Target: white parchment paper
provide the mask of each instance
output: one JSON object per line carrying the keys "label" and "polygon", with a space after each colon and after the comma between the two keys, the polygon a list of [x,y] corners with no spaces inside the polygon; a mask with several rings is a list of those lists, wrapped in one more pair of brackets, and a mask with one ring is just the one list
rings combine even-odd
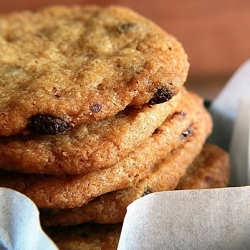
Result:
{"label": "white parchment paper", "polygon": [[204,190],[182,191],[173,191],[151,194],[140,199],[130,205],[124,223],[122,235],[119,246],[119,250],[128,250],[179,249],[228,249],[250,249],[250,187],[238,187],[236,188],[214,189]]}
{"label": "white parchment paper", "polygon": [[[232,167],[231,168],[231,178],[230,185],[235,186],[250,185],[250,95],[242,95],[241,99],[240,97],[236,118],[237,117],[234,124],[231,142],[229,151],[230,153],[230,159]],[[250,81],[250,75],[249,79]],[[250,74],[250,70],[249,73]]]}
{"label": "white parchment paper", "polygon": [[213,101],[211,106],[209,109],[214,121],[213,133],[210,137],[208,141],[212,142],[228,151],[230,147],[232,135],[233,135],[234,125],[235,122],[238,118],[239,104],[242,97],[245,96],[250,100],[250,58],[240,67],[237,70],[229,80],[223,89],[219,94]]}
{"label": "white parchment paper", "polygon": [[33,202],[25,196],[16,191],[4,188],[0,188],[0,250],[54,250],[58,249],[55,245],[42,230],[40,224],[39,217],[39,213],[37,208]]}

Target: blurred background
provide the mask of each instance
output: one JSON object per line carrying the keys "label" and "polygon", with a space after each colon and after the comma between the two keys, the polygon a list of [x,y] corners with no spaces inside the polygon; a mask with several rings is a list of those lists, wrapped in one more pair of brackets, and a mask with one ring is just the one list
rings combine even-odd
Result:
{"label": "blurred background", "polygon": [[0,13],[30,9],[33,10],[52,4],[95,4],[105,6],[112,4],[124,5],[131,8],[155,22],[164,29],[173,35],[183,44],[184,48],[189,56],[190,68],[189,76],[186,85],[188,89],[196,92],[206,99],[211,100],[216,96],[233,73],[240,65],[250,57],[250,0],[244,0],[169,0],[91,0],[11,0],[0,0]]}

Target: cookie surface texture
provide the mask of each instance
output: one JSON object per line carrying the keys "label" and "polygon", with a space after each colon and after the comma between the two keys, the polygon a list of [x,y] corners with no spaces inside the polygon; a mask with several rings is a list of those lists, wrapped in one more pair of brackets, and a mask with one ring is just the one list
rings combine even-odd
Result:
{"label": "cookie surface texture", "polygon": [[[230,170],[229,156],[227,152],[215,145],[211,144],[205,144],[198,156],[197,154],[201,146],[197,146],[197,142],[194,138],[190,138],[184,145],[172,151],[158,164],[153,168],[150,174],[139,182],[128,188],[108,193],[100,196],[82,207],[70,209],[44,209],[40,211],[40,215],[41,223],[47,226],[54,226],[59,225],[63,226],[70,225],[75,225],[88,222],[102,223],[105,224],[122,222],[126,213],[126,207],[135,200],[149,193],[176,189],[179,190],[198,189],[217,188],[222,188],[227,186],[229,182]],[[196,153],[194,148],[198,151]]]}
{"label": "cookie surface texture", "polygon": [[41,174],[81,174],[107,167],[115,163],[139,146],[142,141],[151,136],[155,129],[161,125],[170,113],[174,112],[182,96],[183,89],[168,102],[151,106],[145,105],[141,108],[127,108],[123,111],[111,117],[102,120],[95,123],[86,125],[82,124],[77,126],[71,130],[61,134],[44,136],[31,134],[29,135],[21,135],[6,137],[0,137],[0,166],[7,170],[30,173]]}
{"label": "cookie surface texture", "polygon": [[[209,144],[205,144],[202,149],[200,153],[194,160],[188,168],[186,173],[181,179],[176,189],[190,189],[197,188],[195,189],[224,187],[228,184],[229,176],[229,170],[230,166],[228,153],[221,149],[215,145]],[[74,245],[73,242],[77,243],[88,244],[88,237],[96,237],[100,238],[96,234],[90,231],[89,230],[86,239],[80,241],[78,232],[86,232],[86,230],[89,226],[89,224],[85,224],[77,226],[57,227],[52,227],[49,229],[47,229],[49,234],[56,243],[63,248],[63,247],[67,246],[66,250],[67,249],[74,249]],[[116,231],[116,237],[119,237],[119,225],[121,228],[121,224],[107,225],[101,225],[93,224],[90,226],[94,228],[102,233],[105,227],[108,232],[107,234],[108,239],[110,234],[114,235]],[[66,212],[63,216],[67,218],[65,220],[62,215],[59,221],[62,221],[66,222],[72,215]],[[58,223],[58,220],[54,219],[54,222],[51,214],[50,219],[54,224]],[[125,190],[121,190],[116,192],[122,192],[121,197],[125,195],[124,191]],[[104,237],[102,241],[106,242],[106,237]],[[135,187],[132,187],[126,190],[127,193],[129,189],[133,189]],[[66,237],[66,232],[68,233],[69,237]],[[100,246],[104,243],[98,242]],[[81,216],[78,210],[77,215]],[[75,211],[71,209],[67,211]],[[108,202],[106,205],[110,205]],[[99,230],[98,227],[102,227]],[[74,217],[74,212],[73,213],[73,219]],[[133,190],[136,192],[136,189]],[[138,194],[138,198],[140,197]]]}
{"label": "cookie surface texture", "polygon": [[215,145],[211,144],[205,144],[200,154],[189,167],[186,173],[180,180],[176,189],[197,189],[216,188],[220,188],[225,187],[229,184],[230,169],[230,165],[229,156],[227,152]]}
{"label": "cookie surface texture", "polygon": [[27,11],[0,15],[0,112],[0,136],[6,136],[33,131],[44,134],[56,134],[67,130],[81,123],[92,123],[115,114],[122,110],[127,106],[140,106],[146,103],[154,104],[168,101],[177,93],[185,81],[189,65],[183,47],[175,38],[147,19],[124,7],[112,6],[106,8],[73,6],[53,6],[34,12]]}
{"label": "cookie surface texture", "polygon": [[108,168],[90,172],[84,175],[64,175],[60,176],[46,175],[24,174],[0,170],[0,186],[14,189],[23,193],[32,199],[39,208],[69,208],[82,206],[96,197],[108,192],[128,187],[139,181],[141,179],[147,176],[156,163],[165,157],[167,153],[180,145],[185,143],[188,134],[191,133],[199,138],[198,141],[204,141],[211,131],[212,125],[211,117],[203,106],[203,100],[194,94],[186,93],[181,102],[178,106],[173,114],[167,118],[165,122],[147,139],[135,150],[115,164]]}
{"label": "cookie surface texture", "polygon": [[149,193],[171,190],[175,189],[181,177],[185,174],[186,170],[200,151],[200,150],[204,141],[199,139],[199,135],[194,137],[191,132],[187,137],[185,143],[167,154],[166,157],[153,167],[148,175],[137,183],[125,189],[118,190],[101,195],[82,207],[69,209],[42,209],[40,214],[41,224],[48,226],[54,226],[59,225],[63,226],[68,225],[74,225],[89,222],[93,222],[103,224],[110,224],[122,222],[126,212],[127,206],[135,200]]}

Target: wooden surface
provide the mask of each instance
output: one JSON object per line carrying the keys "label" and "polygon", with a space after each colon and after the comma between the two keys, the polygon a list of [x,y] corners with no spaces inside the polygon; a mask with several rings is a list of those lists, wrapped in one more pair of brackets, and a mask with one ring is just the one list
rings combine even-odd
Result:
{"label": "wooden surface", "polygon": [[213,99],[221,89],[225,83],[236,69],[250,56],[250,0],[181,0],[113,0],[49,0],[0,0],[0,12],[5,12],[28,9],[34,9],[46,6],[50,4],[96,4],[104,6],[111,4],[117,4],[129,7],[151,19],[164,29],[178,38],[182,43],[189,56],[191,66],[188,80],[186,84],[188,88],[197,92],[207,99]]}

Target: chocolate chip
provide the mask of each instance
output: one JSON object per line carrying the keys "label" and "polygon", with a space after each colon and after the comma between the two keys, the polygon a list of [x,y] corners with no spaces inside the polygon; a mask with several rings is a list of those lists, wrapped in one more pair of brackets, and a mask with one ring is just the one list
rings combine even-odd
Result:
{"label": "chocolate chip", "polygon": [[192,125],[190,126],[181,134],[180,138],[181,140],[185,138],[191,134],[194,130],[194,128]]}
{"label": "chocolate chip", "polygon": [[135,23],[127,22],[129,23],[124,23],[118,26],[118,31],[121,33],[132,29],[137,25]]}
{"label": "chocolate chip", "polygon": [[148,103],[151,105],[153,105],[163,103],[169,101],[173,96],[173,92],[168,90],[162,89],[158,89],[156,93],[154,94],[153,98],[150,99]]}
{"label": "chocolate chip", "polygon": [[103,107],[99,104],[95,104],[91,106],[90,109],[91,111],[96,113],[100,111],[102,108]]}
{"label": "chocolate chip", "polygon": [[54,135],[65,131],[70,129],[70,125],[68,123],[61,119],[50,115],[39,114],[39,115],[32,116],[29,121],[28,128],[30,130],[38,134],[47,135]]}
{"label": "chocolate chip", "polygon": [[123,30],[127,30],[133,28],[135,25],[135,23],[125,23],[120,26]]}
{"label": "chocolate chip", "polygon": [[60,98],[60,94],[59,96],[58,91],[56,87],[53,87],[53,95],[58,98]]}
{"label": "chocolate chip", "polygon": [[147,195],[153,192],[147,190],[143,193],[142,197]]}

